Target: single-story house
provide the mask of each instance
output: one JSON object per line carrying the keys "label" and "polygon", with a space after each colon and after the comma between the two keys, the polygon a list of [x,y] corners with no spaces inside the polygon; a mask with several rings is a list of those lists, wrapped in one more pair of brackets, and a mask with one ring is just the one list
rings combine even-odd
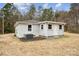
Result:
{"label": "single-story house", "polygon": [[16,37],[21,38],[26,37],[24,36],[28,34],[32,34],[36,37],[41,36],[49,37],[47,36],[55,36],[64,35],[64,27],[65,23],[61,22],[45,21],[38,21],[32,20],[28,20],[26,21],[17,21],[14,26],[15,28],[15,33]]}

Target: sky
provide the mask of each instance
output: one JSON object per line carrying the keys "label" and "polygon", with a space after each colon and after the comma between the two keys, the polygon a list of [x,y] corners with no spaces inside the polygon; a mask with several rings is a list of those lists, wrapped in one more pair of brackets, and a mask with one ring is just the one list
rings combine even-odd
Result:
{"label": "sky", "polygon": [[42,5],[43,8],[48,8],[52,7],[53,10],[57,9],[55,10],[61,10],[68,11],[70,8],[70,4],[66,3],[50,3],[48,4],[35,4],[36,8],[37,7],[40,5]]}
{"label": "sky", "polygon": [[0,9],[4,7],[5,4],[4,3],[0,3]]}
{"label": "sky", "polygon": [[[42,6],[43,10],[44,9],[52,7],[53,10],[56,11],[54,10],[65,11],[69,11],[70,7],[70,4],[68,3],[34,3],[35,6],[38,11],[38,7],[41,6]],[[18,3],[20,4],[16,3],[16,5],[14,2],[14,6],[17,7],[17,8],[21,13],[25,13],[29,10],[29,6],[32,4],[26,3]],[[2,6],[6,5],[4,3],[0,3],[0,9],[4,7]]]}

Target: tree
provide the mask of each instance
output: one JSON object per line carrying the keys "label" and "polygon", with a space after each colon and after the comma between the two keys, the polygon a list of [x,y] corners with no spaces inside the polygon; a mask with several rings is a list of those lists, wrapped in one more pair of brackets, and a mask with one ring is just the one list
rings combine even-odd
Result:
{"label": "tree", "polygon": [[42,6],[39,6],[37,11],[35,13],[34,19],[37,20],[41,20],[42,13],[43,9]]}
{"label": "tree", "polygon": [[66,31],[71,32],[79,33],[79,29],[78,31],[79,27],[79,21],[78,23],[79,19],[79,4],[75,3],[77,4],[73,3],[72,3],[69,11],[62,13],[64,12],[59,13],[60,15],[58,18],[59,21],[64,21],[66,23],[65,27]]}
{"label": "tree", "polygon": [[13,18],[16,18],[12,16],[14,15],[10,12],[10,10],[13,5],[12,3],[7,3],[2,9],[3,14],[4,12],[5,17],[5,21],[4,22],[5,26],[4,27],[4,31],[5,33],[9,33],[14,32],[14,22]]}
{"label": "tree", "polygon": [[69,9],[73,10],[77,8],[79,8],[79,3],[71,3],[71,8]]}
{"label": "tree", "polygon": [[34,19],[34,14],[35,16],[36,9],[33,3],[30,7],[30,9],[28,13],[27,14],[27,19],[30,20]]}
{"label": "tree", "polygon": [[12,4],[13,3],[8,3],[0,10],[3,10],[1,11],[5,13],[4,14],[6,17],[10,15],[9,12],[10,14],[9,9],[11,8]]}
{"label": "tree", "polygon": [[52,10],[50,9],[44,9],[42,15],[41,20],[51,20],[53,15]]}

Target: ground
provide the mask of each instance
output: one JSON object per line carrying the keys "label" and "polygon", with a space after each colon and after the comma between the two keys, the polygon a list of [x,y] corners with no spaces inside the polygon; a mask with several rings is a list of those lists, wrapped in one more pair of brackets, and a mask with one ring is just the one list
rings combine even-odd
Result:
{"label": "ground", "polygon": [[0,35],[0,55],[13,55],[11,56],[16,55],[32,55],[37,56],[41,55],[41,56],[45,55],[46,57],[46,55],[50,56],[57,55],[65,55],[63,56],[72,55],[76,56],[74,55],[78,56],[79,54],[79,34],[67,33],[68,32],[64,33],[64,36],[59,38],[54,37],[56,38],[51,37],[46,39],[42,39],[41,41],[41,39],[37,40],[29,40],[23,41],[15,37],[14,34],[10,34]]}

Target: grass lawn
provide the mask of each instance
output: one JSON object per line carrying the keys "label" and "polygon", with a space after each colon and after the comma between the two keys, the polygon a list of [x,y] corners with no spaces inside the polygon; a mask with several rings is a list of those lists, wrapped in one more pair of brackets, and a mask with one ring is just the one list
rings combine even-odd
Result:
{"label": "grass lawn", "polygon": [[57,38],[52,38],[52,37],[45,39],[39,40],[41,39],[37,40],[34,40],[30,41],[30,40],[23,42],[25,41],[22,41],[19,39],[15,37],[14,38],[14,34],[10,34],[0,35],[0,55],[13,55],[11,56],[16,55],[35,55],[33,56],[37,55],[35,56],[43,55],[41,56],[46,55],[44,56],[49,55],[49,56],[54,55],[66,55],[64,56],[69,55],[77,55],[75,56],[79,55],[79,34],[77,34],[69,33],[65,32],[63,37]]}

